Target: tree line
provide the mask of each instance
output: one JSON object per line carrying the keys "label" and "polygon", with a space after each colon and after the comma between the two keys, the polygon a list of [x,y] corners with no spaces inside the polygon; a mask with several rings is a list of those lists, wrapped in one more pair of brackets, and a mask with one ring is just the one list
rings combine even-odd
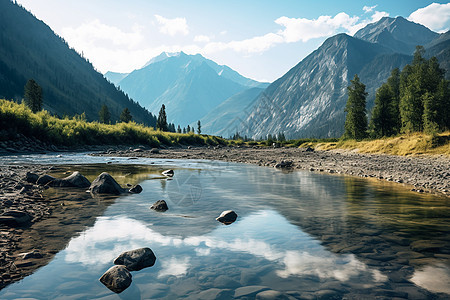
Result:
{"label": "tree line", "polygon": [[345,110],[347,114],[344,126],[345,130],[343,137],[360,140],[368,137],[375,138],[392,136],[401,133],[425,132],[430,134],[450,130],[450,81],[445,79],[445,70],[441,69],[435,56],[428,60],[424,58],[425,49],[421,46],[417,46],[412,63],[404,67],[402,71],[397,68],[392,71],[390,77],[376,90],[375,102],[369,122],[367,117],[366,102],[367,93],[364,85],[356,74],[348,89],[348,98]]}

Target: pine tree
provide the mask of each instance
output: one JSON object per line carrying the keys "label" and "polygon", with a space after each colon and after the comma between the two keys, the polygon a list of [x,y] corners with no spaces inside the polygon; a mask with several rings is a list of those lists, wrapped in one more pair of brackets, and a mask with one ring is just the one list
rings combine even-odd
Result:
{"label": "pine tree", "polygon": [[177,128],[177,133],[182,133],[182,130],[179,124]]}
{"label": "pine tree", "polygon": [[366,101],[367,93],[365,90],[365,85],[361,83],[359,78],[356,74],[353,80],[351,80],[351,84],[348,88],[348,98],[345,110],[347,113],[345,123],[345,130],[344,137],[359,140],[365,138],[367,135],[367,126],[366,105]]}
{"label": "pine tree", "polygon": [[42,89],[33,79],[29,79],[26,84],[24,88],[24,102],[26,106],[27,106],[35,113],[41,110],[42,110],[43,99],[42,98]]}
{"label": "pine tree", "polygon": [[187,128],[183,127],[183,134],[186,134],[186,129]]}
{"label": "pine tree", "polygon": [[189,133],[190,133],[191,129],[189,125],[187,125],[187,127],[186,132]]}
{"label": "pine tree", "polygon": [[201,134],[201,122],[202,121],[198,120],[197,125],[197,133],[200,134]]}
{"label": "pine tree", "polygon": [[130,122],[132,120],[132,116],[128,108],[124,108],[124,109],[121,114],[120,117],[120,121],[126,123]]}
{"label": "pine tree", "polygon": [[384,84],[376,91],[375,105],[373,109],[370,124],[371,133],[374,138],[386,137],[393,135],[395,131],[396,121],[399,117],[395,115],[395,107],[394,96],[392,91],[388,84]]}
{"label": "pine tree", "polygon": [[165,106],[163,103],[162,106],[159,112],[159,113],[156,126],[157,129],[163,131],[168,131],[168,127],[167,118],[165,110]]}
{"label": "pine tree", "polygon": [[400,72],[398,68],[396,68],[391,72],[391,76],[387,80],[387,84],[391,92],[392,99],[391,100],[391,111],[393,118],[393,123],[392,134],[399,134],[401,127],[401,122],[399,106],[400,102]]}
{"label": "pine tree", "polygon": [[101,108],[99,112],[99,120],[101,123],[110,124],[111,122],[111,115],[107,106],[104,103]]}

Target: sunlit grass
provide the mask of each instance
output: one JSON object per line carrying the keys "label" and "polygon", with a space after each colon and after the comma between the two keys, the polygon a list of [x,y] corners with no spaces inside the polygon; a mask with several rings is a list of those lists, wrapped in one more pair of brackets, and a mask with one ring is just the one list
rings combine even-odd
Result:
{"label": "sunlit grass", "polygon": [[354,140],[342,140],[335,143],[317,143],[313,145],[316,150],[328,150],[339,149],[354,150],[361,153],[367,153],[388,154],[405,156],[406,155],[435,154],[442,154],[450,156],[450,132],[445,132],[433,136],[422,133],[418,133],[387,138],[371,140],[356,141]]}
{"label": "sunlit grass", "polygon": [[226,144],[224,140],[218,137],[206,135],[200,135],[192,133],[185,134],[165,132],[159,131],[134,122],[126,123],[119,123],[112,125],[95,122],[88,122],[79,117],[67,118],[61,119],[51,115],[46,110],[34,113],[23,104],[19,104],[6,100],[0,99],[0,123],[3,134],[0,138],[10,138],[17,134],[22,134],[28,137],[34,137],[42,141],[58,145],[64,145],[68,146],[77,145],[116,145],[141,144],[156,147],[163,145],[211,145]]}

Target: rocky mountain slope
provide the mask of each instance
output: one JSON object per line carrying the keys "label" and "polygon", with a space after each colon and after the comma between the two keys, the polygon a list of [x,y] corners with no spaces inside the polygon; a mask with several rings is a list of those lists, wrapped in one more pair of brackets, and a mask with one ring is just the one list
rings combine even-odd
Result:
{"label": "rocky mountain slope", "polygon": [[258,98],[253,105],[253,111],[249,114],[238,130],[241,134],[257,138],[265,138],[267,134],[277,134],[283,131],[286,136],[291,138],[308,137],[338,137],[342,135],[345,118],[344,110],[347,99],[347,87],[356,73],[366,86],[366,90],[369,94],[367,99],[369,112],[373,105],[376,89],[388,78],[393,68],[401,68],[411,61],[413,52],[416,44],[432,45],[428,51],[437,53],[441,58],[441,67],[448,66],[448,39],[422,26],[399,18],[385,18],[360,30],[354,37],[343,34],[339,34],[328,39],[316,50],[280,78],[271,84]]}

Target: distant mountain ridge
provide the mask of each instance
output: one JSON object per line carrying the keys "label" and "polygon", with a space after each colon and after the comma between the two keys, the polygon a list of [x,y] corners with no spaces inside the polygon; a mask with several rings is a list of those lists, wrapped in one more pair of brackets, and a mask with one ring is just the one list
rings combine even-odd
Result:
{"label": "distant mountain ridge", "polygon": [[289,138],[310,137],[338,137],[342,135],[345,118],[344,110],[347,98],[347,86],[354,75],[358,74],[361,80],[366,86],[366,90],[369,94],[367,99],[369,112],[373,105],[376,89],[387,79],[394,68],[402,68],[412,60],[412,54],[417,43],[433,46],[428,50],[436,52],[441,65],[448,70],[449,52],[448,39],[436,33],[421,25],[408,21],[401,17],[396,18],[384,18],[360,30],[352,37],[345,34],[339,34],[328,39],[316,50],[264,90],[254,102],[252,111],[238,129],[241,134],[256,138],[265,138],[267,134],[277,134],[282,132]]}
{"label": "distant mountain ridge", "polygon": [[383,17],[377,22],[368,25],[355,33],[354,37],[373,43],[379,44],[396,52],[411,55],[414,51],[416,46],[420,45],[424,46],[429,43],[434,39],[439,37],[439,34],[434,32],[422,25],[407,20],[402,17],[391,18],[387,17]]}
{"label": "distant mountain ridge", "polygon": [[132,101],[122,92],[104,78],[102,74],[98,73],[89,62],[73,50],[44,23],[20,6],[8,0],[0,0],[0,97],[19,100],[23,97],[24,86],[27,80],[33,78],[43,89],[44,108],[61,116],[85,113],[88,120],[98,120],[98,112],[103,104],[107,105],[110,111],[112,120],[117,120],[122,110],[127,107],[130,111],[134,120],[153,126],[156,121],[155,117],[137,103]]}
{"label": "distant mountain ridge", "polygon": [[163,53],[150,60],[143,68],[133,71],[117,82],[118,74],[110,72],[104,75],[112,82],[117,81],[116,85],[134,99],[138,100],[140,104],[152,111],[158,111],[164,103],[169,122],[185,126],[200,119],[225,100],[237,93],[249,88],[267,85],[245,77],[228,67],[217,64],[199,54],[195,55],[188,55],[183,52],[175,53]]}

